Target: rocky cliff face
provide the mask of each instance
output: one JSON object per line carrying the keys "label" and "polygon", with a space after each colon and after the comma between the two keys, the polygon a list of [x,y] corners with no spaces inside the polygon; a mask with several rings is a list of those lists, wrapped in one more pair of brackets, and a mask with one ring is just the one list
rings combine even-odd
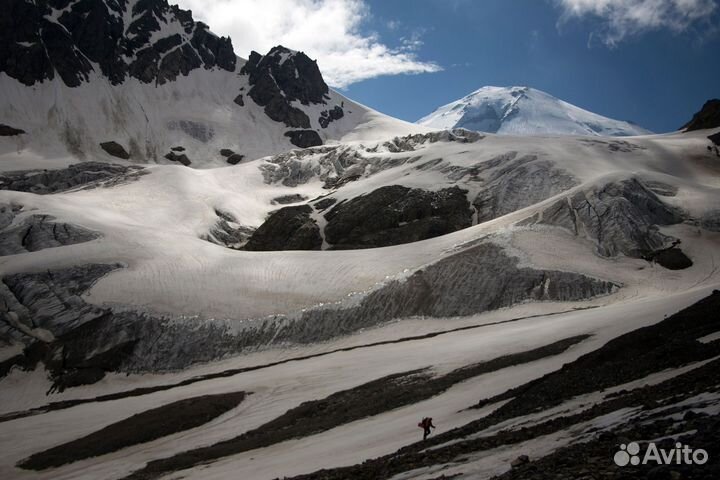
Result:
{"label": "rocky cliff face", "polygon": [[[439,236],[469,227],[472,223],[472,212],[465,191],[455,186],[435,192],[398,185],[392,185],[377,189],[367,194],[339,203],[323,215],[327,223],[323,231],[329,249],[356,249],[381,247],[409,243]],[[244,248],[248,250],[314,250],[322,248],[323,241],[318,224],[310,215],[315,210],[308,204],[283,208],[273,213],[255,232]],[[327,198],[316,203],[314,209],[327,210],[335,199]]]}
{"label": "rocky cliff face", "polygon": [[[293,106],[294,101],[306,106],[313,104],[326,104],[329,99],[329,88],[323,79],[316,62],[302,52],[295,52],[282,46],[276,46],[263,56],[256,52],[251,52],[248,62],[243,66],[241,73],[247,75],[250,87],[247,94],[254,102],[263,107],[266,114],[275,121],[284,123],[287,127],[304,129],[285,132],[285,136],[289,137],[292,144],[301,148],[316,146],[323,143],[317,132],[310,129],[311,123],[309,116],[301,109]],[[335,105],[331,109],[322,111],[318,121],[322,129],[326,128],[331,122],[344,117],[344,109],[339,105]],[[236,99],[236,104],[245,103],[241,94]]]}
{"label": "rocky cliff face", "polygon": [[[59,146],[76,158],[123,159],[137,162],[178,163],[191,167],[220,166],[226,163],[216,152],[231,149],[237,156],[227,162],[233,164],[244,158],[250,160],[292,149],[322,145],[328,138],[338,139],[354,127],[367,110],[330,90],[315,61],[304,54],[278,45],[264,55],[253,51],[247,62],[236,56],[230,39],[213,34],[208,25],[194,20],[191,13],[163,0],[54,0],[50,1],[8,0],[0,24],[0,72],[8,75],[1,78],[0,112],[4,113],[0,136],[15,150],[33,147],[57,156]],[[182,154],[167,153],[176,146],[185,149]]]}
{"label": "rocky cliff face", "polygon": [[690,131],[702,129],[707,129],[720,127],[720,99],[711,99],[706,102],[701,109],[701,110],[694,114],[693,118],[681,128],[686,131]]}
{"label": "rocky cliff face", "polygon": [[88,80],[92,71],[107,77],[112,84],[119,84],[129,77],[136,78],[145,83],[165,83],[198,68],[219,68],[234,72],[236,60],[230,39],[213,35],[205,24],[194,21],[190,12],[168,4],[166,0],[114,0],[110,1],[66,0],[55,0],[47,2],[30,2],[26,0],[10,0],[5,5],[6,11],[0,22],[0,70],[28,86],[59,76],[67,86],[75,87]]}
{"label": "rocky cliff face", "polygon": [[326,240],[336,249],[372,248],[413,242],[439,236],[469,227],[472,223],[472,211],[466,197],[467,192],[455,186],[435,192],[431,192],[415,188],[394,185],[380,188],[370,193],[339,204],[323,216],[328,220],[325,230]]}
{"label": "rocky cliff face", "polygon": [[308,58],[303,52],[297,53],[281,46],[275,46],[267,55],[263,56],[253,50],[250,55],[248,62],[243,66],[241,73],[249,75],[250,88],[248,94],[257,104],[265,107],[266,114],[274,120],[284,122],[288,127],[305,128],[310,128],[310,121],[307,115],[301,110],[292,106],[291,102],[298,101],[304,105],[312,103],[324,103],[328,98],[329,88],[325,83],[316,63]]}

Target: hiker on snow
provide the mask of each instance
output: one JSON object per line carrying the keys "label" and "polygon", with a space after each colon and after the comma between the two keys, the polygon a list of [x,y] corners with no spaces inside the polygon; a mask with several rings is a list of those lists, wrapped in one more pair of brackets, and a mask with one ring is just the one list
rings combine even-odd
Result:
{"label": "hiker on snow", "polygon": [[424,436],[423,440],[426,440],[429,435],[430,435],[431,431],[431,429],[437,428],[433,425],[431,417],[426,417],[422,419],[422,421],[417,425],[421,428],[423,428],[424,432]]}

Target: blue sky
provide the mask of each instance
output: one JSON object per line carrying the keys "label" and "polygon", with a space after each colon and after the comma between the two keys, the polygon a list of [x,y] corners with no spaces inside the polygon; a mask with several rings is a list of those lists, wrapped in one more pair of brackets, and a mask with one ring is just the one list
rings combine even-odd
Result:
{"label": "blue sky", "polygon": [[680,31],[669,28],[658,28],[633,33],[614,45],[608,45],[603,35],[607,28],[602,18],[586,17],[561,20],[562,10],[554,3],[535,0],[492,0],[470,1],[424,0],[370,0],[369,5],[373,16],[365,23],[392,46],[401,46],[400,38],[414,35],[423,42],[415,52],[418,59],[435,62],[443,68],[441,72],[412,75],[383,76],[350,85],[344,91],[349,97],[394,116],[414,121],[438,107],[485,85],[526,85],[540,89],[569,102],[600,114],[623,120],[630,120],[657,132],[671,131],[681,126],[707,99],[720,96],[720,38],[701,23]]}
{"label": "blue sky", "polygon": [[177,0],[182,8],[192,8],[195,18],[207,22],[215,33],[231,36],[236,53],[246,59],[252,49],[265,54],[272,46],[281,44],[316,58],[326,81],[349,97],[392,116],[413,122],[437,108],[486,85],[505,86],[519,85],[535,87],[578,106],[616,119],[633,121],[657,133],[678,129],[709,98],[720,97],[720,0]]}

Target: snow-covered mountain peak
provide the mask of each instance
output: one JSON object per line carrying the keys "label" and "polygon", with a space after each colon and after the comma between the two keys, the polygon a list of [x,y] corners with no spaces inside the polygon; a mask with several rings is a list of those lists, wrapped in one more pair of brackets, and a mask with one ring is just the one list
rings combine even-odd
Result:
{"label": "snow-covered mountain peak", "polygon": [[537,89],[524,86],[501,87],[487,86],[479,89],[454,102],[441,107],[417,122],[422,125],[435,128],[462,128],[500,134],[527,135],[550,134],[577,135],[621,136],[642,135],[652,133],[647,130],[632,123],[608,118],[580,108]]}

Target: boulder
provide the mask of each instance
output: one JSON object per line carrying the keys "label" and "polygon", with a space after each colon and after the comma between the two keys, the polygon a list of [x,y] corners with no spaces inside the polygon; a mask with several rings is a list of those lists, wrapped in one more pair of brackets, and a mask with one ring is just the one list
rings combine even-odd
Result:
{"label": "boulder", "polygon": [[655,262],[667,269],[672,270],[682,270],[690,267],[694,264],[692,261],[677,245],[681,242],[677,241],[670,247],[652,252],[644,256],[646,260]]}
{"label": "boulder", "polygon": [[244,159],[244,155],[232,153],[234,154],[232,154],[226,158],[226,162],[231,165],[235,165],[239,163]]}
{"label": "boulder", "polygon": [[296,203],[303,201],[308,198],[304,196],[299,194],[289,194],[273,198],[271,202],[273,204],[278,204],[282,205]]}
{"label": "boulder", "polygon": [[191,163],[190,159],[188,158],[186,154],[178,154],[174,152],[168,152],[164,157],[169,160],[175,162],[181,163],[182,165],[189,166]]}
{"label": "boulder", "polygon": [[323,145],[323,141],[319,135],[315,130],[295,130],[286,132],[285,136],[290,138],[292,144],[301,148],[306,148]]}
{"label": "boulder", "polygon": [[327,128],[330,123],[336,120],[343,118],[344,112],[341,107],[336,105],[333,109],[321,112],[321,115],[318,120],[322,128]]}
{"label": "boulder", "polygon": [[15,128],[4,124],[0,124],[0,136],[14,136],[27,133],[24,130]]}
{"label": "boulder", "polygon": [[112,156],[126,160],[130,158],[129,154],[122,145],[114,141],[109,141],[100,143],[101,148],[107,153]]}

